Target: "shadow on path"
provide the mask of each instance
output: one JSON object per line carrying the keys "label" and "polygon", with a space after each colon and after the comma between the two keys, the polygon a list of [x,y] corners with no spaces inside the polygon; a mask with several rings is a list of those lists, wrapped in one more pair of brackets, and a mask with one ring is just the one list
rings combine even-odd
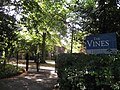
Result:
{"label": "shadow on path", "polygon": [[19,76],[13,77],[14,78],[2,79],[0,81],[0,90],[53,90],[54,85],[57,83],[57,77],[56,72],[55,74],[53,70],[40,69],[39,72],[34,71],[34,70],[27,72],[24,73]]}

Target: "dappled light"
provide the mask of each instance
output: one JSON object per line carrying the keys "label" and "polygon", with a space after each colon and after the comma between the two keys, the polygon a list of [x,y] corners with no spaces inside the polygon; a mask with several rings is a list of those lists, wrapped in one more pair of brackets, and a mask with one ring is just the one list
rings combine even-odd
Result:
{"label": "dappled light", "polygon": [[42,79],[36,79],[37,82],[42,82],[44,80]]}
{"label": "dappled light", "polygon": [[111,90],[120,90],[120,36],[120,0],[0,0],[0,90],[80,90],[100,90],[104,89]]}
{"label": "dappled light", "polygon": [[[55,62],[54,61],[50,61],[50,64],[49,61],[47,61],[47,63],[44,65],[43,63],[39,68],[39,72],[36,72],[36,64],[32,62],[30,63],[28,71],[18,76],[6,79],[3,79],[1,83],[0,81],[0,88],[2,88],[1,90],[4,90],[2,89],[7,88],[4,85],[6,85],[7,82],[7,87],[9,88],[11,89],[9,90],[14,90],[18,89],[22,90],[26,89],[27,90],[40,90],[38,89],[43,90],[52,90],[54,86],[57,82],[57,75],[54,70],[55,70],[55,66],[54,68],[55,64],[54,66]],[[17,65],[20,67],[25,68],[26,64],[25,66],[25,60],[21,61],[22,60],[18,61],[21,62]],[[16,65],[16,62],[15,61],[11,61],[10,63],[9,61],[9,64],[13,64]],[[20,84],[16,86],[15,86],[16,84]],[[1,87],[2,83],[3,85],[2,87]],[[48,66],[47,64],[48,63]]]}
{"label": "dappled light", "polygon": [[[50,60],[46,60],[46,64],[39,64],[39,69],[44,69],[51,70],[55,70],[55,62],[51,60],[50,62]],[[32,70],[34,71],[36,68],[36,64],[33,60],[29,60],[29,66],[28,67]],[[20,67],[24,67],[25,69],[26,65],[26,60],[19,60],[19,62],[18,66]],[[9,63],[9,64],[16,65],[17,65],[16,60],[11,60]]]}
{"label": "dappled light", "polygon": [[41,70],[37,73],[31,73],[29,74],[28,72],[28,74],[24,76],[24,78],[32,80],[39,82],[47,82],[46,79],[46,78],[50,79],[55,78],[57,78],[57,73],[56,75],[55,71],[43,70]]}

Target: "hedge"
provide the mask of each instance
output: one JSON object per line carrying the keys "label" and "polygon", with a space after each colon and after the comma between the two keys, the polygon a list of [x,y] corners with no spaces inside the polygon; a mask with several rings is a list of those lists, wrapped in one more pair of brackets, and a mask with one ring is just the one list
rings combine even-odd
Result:
{"label": "hedge", "polygon": [[59,78],[58,83],[59,81],[60,89],[61,90],[103,90],[120,90],[120,55],[95,55],[77,54],[60,54],[57,59],[56,62],[57,73]]}

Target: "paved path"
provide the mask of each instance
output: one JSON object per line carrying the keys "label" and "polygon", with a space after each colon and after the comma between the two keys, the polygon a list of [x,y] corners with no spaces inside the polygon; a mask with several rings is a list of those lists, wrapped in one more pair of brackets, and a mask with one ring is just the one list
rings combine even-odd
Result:
{"label": "paved path", "polygon": [[57,76],[55,72],[54,74],[54,68],[52,68],[46,67],[48,68],[40,67],[42,68],[38,71],[40,72],[36,72],[36,69],[33,68],[29,69],[29,71],[22,74],[18,76],[6,79],[1,79],[0,82],[0,90],[53,90],[54,85],[57,83]]}

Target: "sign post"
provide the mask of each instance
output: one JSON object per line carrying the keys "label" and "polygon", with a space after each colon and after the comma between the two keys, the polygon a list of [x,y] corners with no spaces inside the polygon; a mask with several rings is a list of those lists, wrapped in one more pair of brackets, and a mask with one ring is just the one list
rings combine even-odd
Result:
{"label": "sign post", "polygon": [[86,37],[86,52],[89,54],[116,54],[117,52],[116,36],[116,33],[107,33],[105,34],[91,35]]}

